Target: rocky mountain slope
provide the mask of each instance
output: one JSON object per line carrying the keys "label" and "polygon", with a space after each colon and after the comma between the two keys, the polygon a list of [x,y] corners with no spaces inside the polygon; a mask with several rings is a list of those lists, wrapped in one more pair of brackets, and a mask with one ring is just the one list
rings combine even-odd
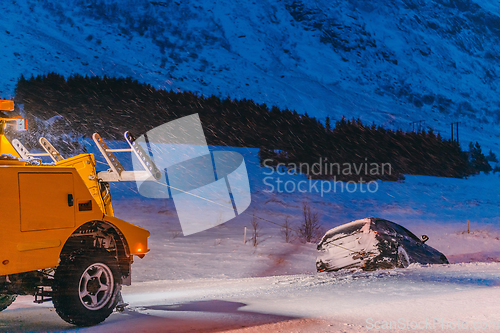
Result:
{"label": "rocky mountain slope", "polygon": [[500,120],[500,98],[497,93],[499,64],[500,5],[494,0],[388,0],[377,2],[361,0],[311,1],[298,0],[232,1],[208,1],[71,0],[63,2],[25,0],[8,0],[0,3],[3,18],[0,22],[0,34],[4,50],[0,55],[3,73],[0,79],[0,95],[5,98],[13,97],[16,82],[20,75],[28,76],[51,72],[67,75],[76,73],[86,75],[128,76],[167,90],[193,91],[201,95],[253,99],[257,102],[295,110],[321,118],[359,117],[364,121],[406,130],[421,126],[432,128],[444,137],[450,137],[450,122],[460,122],[460,136],[465,146],[469,141],[481,140],[486,147],[495,149],[500,132],[496,128]]}

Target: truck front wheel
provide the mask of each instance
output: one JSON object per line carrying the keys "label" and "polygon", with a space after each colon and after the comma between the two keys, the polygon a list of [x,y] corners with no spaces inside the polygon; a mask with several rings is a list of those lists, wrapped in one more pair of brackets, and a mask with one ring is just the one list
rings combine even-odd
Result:
{"label": "truck front wheel", "polygon": [[69,323],[79,326],[90,326],[95,325],[105,320],[112,312],[118,301],[117,295],[120,289],[120,272],[118,262],[110,253],[105,250],[95,249],[75,252],[63,258],[54,276],[53,293],[53,303],[57,313],[61,318]]}

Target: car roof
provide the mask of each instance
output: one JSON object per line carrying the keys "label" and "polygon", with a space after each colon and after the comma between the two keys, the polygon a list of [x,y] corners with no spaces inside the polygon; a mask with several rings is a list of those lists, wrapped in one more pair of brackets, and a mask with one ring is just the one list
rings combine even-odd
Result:
{"label": "car roof", "polygon": [[420,239],[410,231],[404,227],[394,222],[380,218],[370,217],[349,222],[328,230],[322,238],[320,244],[325,240],[332,238],[334,235],[344,233],[352,233],[357,229],[361,229],[368,224],[370,229],[377,231],[381,231],[379,227],[381,223],[383,225],[384,223],[393,229],[398,233],[404,232],[405,233],[412,238],[418,240]]}

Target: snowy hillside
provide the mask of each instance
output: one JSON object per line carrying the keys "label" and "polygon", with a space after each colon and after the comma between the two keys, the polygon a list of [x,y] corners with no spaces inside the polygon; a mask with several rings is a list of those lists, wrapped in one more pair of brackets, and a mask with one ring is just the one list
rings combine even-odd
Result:
{"label": "snowy hillside", "polygon": [[[327,192],[327,186],[317,181],[316,189],[302,186],[305,191],[291,191],[299,182],[308,181],[304,175],[269,175],[269,169],[259,166],[258,149],[222,147],[211,147],[215,150],[236,150],[244,156],[252,193],[252,204],[245,213],[217,227],[189,236],[183,236],[174,203],[168,199],[147,199],[137,194],[137,186],[132,182],[110,183],[116,216],[151,231],[150,244],[151,252],[145,258],[134,263],[133,277],[134,281],[193,279],[198,278],[238,278],[307,273],[315,273],[316,245],[311,243],[302,244],[294,234],[292,243],[286,243],[280,227],[288,216],[291,229],[298,229],[303,219],[302,202],[309,203],[313,211],[318,213],[324,231],[350,221],[372,216],[383,218],[399,223],[418,235],[427,234],[431,239],[426,243],[444,253],[452,263],[500,261],[500,231],[498,224],[500,213],[500,177],[496,174],[474,176],[467,179],[458,179],[407,175],[405,182],[378,181],[370,187],[372,192],[360,187],[347,187],[346,183],[331,182],[331,190]],[[260,236],[256,247],[252,246],[250,239],[252,235],[251,222],[253,214],[266,220],[259,220]],[[85,143],[89,152],[93,152],[99,162],[97,168],[105,171],[104,160],[90,141]],[[130,157],[125,154],[119,156],[125,168],[131,169]],[[111,148],[125,148],[127,143],[110,141]],[[243,243],[244,227],[247,227],[247,243]],[[468,219],[470,223],[470,233],[466,233]],[[277,180],[283,182],[278,190]]]}
{"label": "snowy hillside", "polygon": [[239,99],[253,99],[257,102],[309,113],[322,119],[327,116],[337,119],[344,115],[395,128],[412,129],[411,121],[423,121],[417,126],[432,127],[446,138],[450,137],[450,123],[459,121],[461,143],[479,140],[485,148],[495,148],[500,134],[496,128],[500,118],[497,75],[499,62],[500,8],[495,0],[438,0],[430,1],[404,0],[373,2],[360,0],[314,1],[197,1],[75,0],[60,2],[25,0],[21,1],[9,0],[0,3],[3,18],[0,23],[0,34],[5,50],[0,56],[3,72],[0,82],[0,93],[4,98],[13,96],[16,79],[21,75],[28,76],[54,71],[66,75],[76,73],[87,75],[129,76],[157,87]]}

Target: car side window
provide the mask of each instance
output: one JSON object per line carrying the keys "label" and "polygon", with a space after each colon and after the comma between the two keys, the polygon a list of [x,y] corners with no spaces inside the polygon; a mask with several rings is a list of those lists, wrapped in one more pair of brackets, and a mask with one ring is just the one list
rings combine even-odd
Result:
{"label": "car side window", "polygon": [[393,224],[393,228],[397,231],[397,233],[408,240],[412,240],[415,241],[420,242],[421,240],[407,229],[399,225]]}
{"label": "car side window", "polygon": [[389,235],[394,237],[398,236],[398,233],[394,228],[389,221],[378,219],[380,220],[376,220],[376,228],[375,226],[376,231],[380,232],[384,234]]}

